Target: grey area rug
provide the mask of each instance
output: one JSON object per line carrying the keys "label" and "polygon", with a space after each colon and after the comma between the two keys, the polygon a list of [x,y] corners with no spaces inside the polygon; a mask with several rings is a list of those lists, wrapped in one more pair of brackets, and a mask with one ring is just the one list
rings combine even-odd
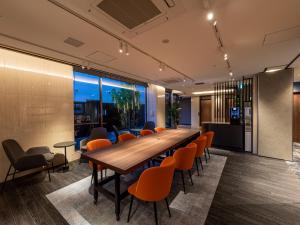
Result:
{"label": "grey area rug", "polygon": [[[222,173],[226,160],[225,156],[212,155],[207,165],[204,161],[204,171],[200,171],[200,176],[197,175],[197,171],[193,170],[193,176],[194,186],[191,185],[188,175],[185,176],[186,190],[186,194],[183,193],[182,188],[181,177],[179,173],[175,173],[172,190],[172,192],[169,197],[170,209],[173,217],[169,218],[167,209],[164,201],[157,203],[159,225],[177,225],[181,224],[188,225],[199,225],[204,224]],[[116,222],[114,210],[114,203],[99,192],[98,204],[94,205],[93,200],[93,196],[89,193],[91,176],[51,193],[46,196],[54,206],[70,225],[103,225],[126,224],[129,206],[130,197],[129,196],[121,201],[121,220]],[[155,225],[154,217],[153,204],[135,200],[133,206],[130,224],[145,225]],[[108,175],[113,173],[108,171]]]}

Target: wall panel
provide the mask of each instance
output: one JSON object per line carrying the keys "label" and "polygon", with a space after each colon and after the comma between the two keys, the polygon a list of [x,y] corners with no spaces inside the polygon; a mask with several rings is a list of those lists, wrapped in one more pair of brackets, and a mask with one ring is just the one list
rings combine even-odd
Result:
{"label": "wall panel", "polygon": [[165,127],[165,88],[157,85],[151,84],[149,84],[147,91],[147,120],[150,121],[154,121],[156,125],[157,126],[161,127]]}
{"label": "wall panel", "polygon": [[[74,139],[73,91],[73,70],[71,66],[66,65],[10,51],[2,49],[0,49],[0,125],[0,141],[10,138],[16,139],[25,150],[33,146],[44,145],[49,146],[53,152],[64,152],[60,149],[55,149],[51,146],[57,142]],[[9,162],[5,155],[1,144],[0,149],[0,181],[2,181],[9,166]],[[72,148],[68,148],[68,158],[70,161],[78,158],[80,156]]]}
{"label": "wall panel", "polygon": [[293,121],[292,117],[293,113],[293,70],[289,69],[272,73],[262,73],[258,75],[258,155],[287,160],[292,160],[292,133]]}

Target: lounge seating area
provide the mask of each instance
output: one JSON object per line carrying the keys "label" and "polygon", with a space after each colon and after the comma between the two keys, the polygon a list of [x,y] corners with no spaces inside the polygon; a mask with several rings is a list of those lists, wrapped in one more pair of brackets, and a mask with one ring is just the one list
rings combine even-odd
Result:
{"label": "lounge seating area", "polygon": [[0,1],[0,221],[0,225],[225,225],[298,225],[300,220],[300,41],[300,0],[233,1],[219,0],[137,0],[28,0],[24,1]]}

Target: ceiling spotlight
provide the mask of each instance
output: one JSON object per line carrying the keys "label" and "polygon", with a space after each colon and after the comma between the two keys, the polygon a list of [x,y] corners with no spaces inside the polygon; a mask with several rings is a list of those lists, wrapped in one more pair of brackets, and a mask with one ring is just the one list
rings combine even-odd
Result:
{"label": "ceiling spotlight", "polygon": [[81,65],[81,69],[85,69],[85,66],[83,65]]}
{"label": "ceiling spotlight", "polygon": [[183,82],[186,82],[186,79],[184,77]]}
{"label": "ceiling spotlight", "polygon": [[206,17],[208,21],[209,21],[213,20],[214,16],[213,12],[208,12]]}
{"label": "ceiling spotlight", "polygon": [[161,62],[160,61],[159,70],[161,72],[165,69],[165,65]]}
{"label": "ceiling spotlight", "polygon": [[215,27],[217,25],[217,21],[215,20],[213,24]]}
{"label": "ceiling spotlight", "polygon": [[128,44],[126,42],[125,47],[125,55],[128,56],[130,55],[128,48]]}
{"label": "ceiling spotlight", "polygon": [[119,53],[123,54],[121,53],[123,53],[123,42],[124,41],[120,40],[119,47]]}
{"label": "ceiling spotlight", "polygon": [[233,73],[231,72],[228,73],[230,74],[228,75],[233,76]]}
{"label": "ceiling spotlight", "polygon": [[225,52],[224,56],[224,60],[228,60],[228,56]]}

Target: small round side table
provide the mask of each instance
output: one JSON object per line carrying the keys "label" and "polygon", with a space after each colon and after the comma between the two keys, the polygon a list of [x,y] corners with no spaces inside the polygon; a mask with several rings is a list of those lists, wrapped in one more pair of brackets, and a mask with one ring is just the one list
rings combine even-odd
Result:
{"label": "small round side table", "polygon": [[63,171],[65,171],[69,169],[69,165],[67,165],[67,153],[66,151],[67,147],[70,147],[75,145],[76,143],[73,141],[66,141],[64,142],[60,142],[53,145],[54,148],[64,148],[65,156],[65,160],[63,168],[62,166]]}

